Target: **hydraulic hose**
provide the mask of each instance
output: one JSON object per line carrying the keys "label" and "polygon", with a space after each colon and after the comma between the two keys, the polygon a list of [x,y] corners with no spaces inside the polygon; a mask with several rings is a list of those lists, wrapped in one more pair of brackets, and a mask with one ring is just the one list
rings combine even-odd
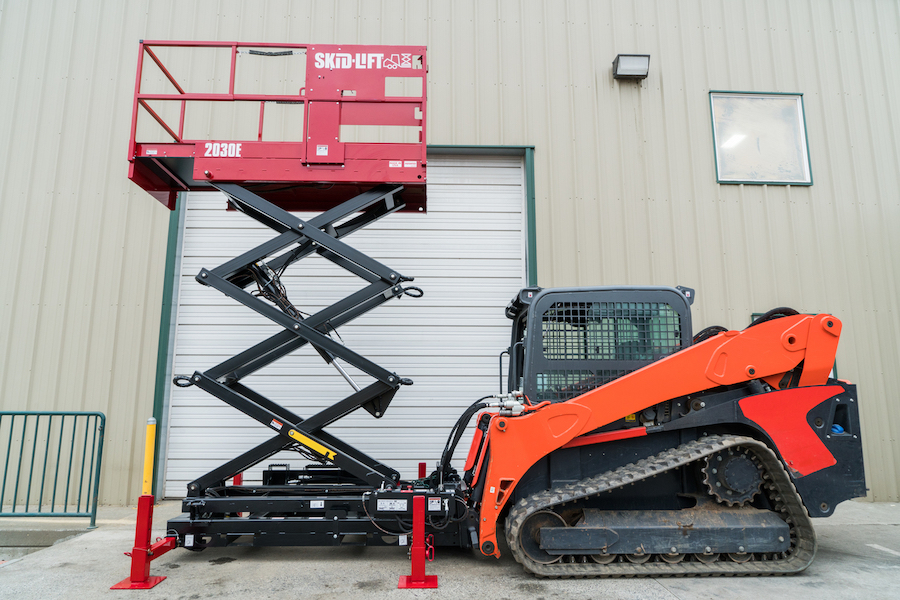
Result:
{"label": "hydraulic hose", "polygon": [[787,307],[778,307],[767,312],[751,323],[747,328],[749,328],[768,321],[787,316],[792,316],[797,315],[800,313],[794,309]]}
{"label": "hydraulic hose", "polygon": [[456,423],[451,431],[441,457],[439,468],[440,482],[442,483],[445,476],[450,474],[450,461],[458,443],[462,436],[469,421],[474,414],[489,406],[484,401],[492,396],[485,396],[472,404],[465,410]]}

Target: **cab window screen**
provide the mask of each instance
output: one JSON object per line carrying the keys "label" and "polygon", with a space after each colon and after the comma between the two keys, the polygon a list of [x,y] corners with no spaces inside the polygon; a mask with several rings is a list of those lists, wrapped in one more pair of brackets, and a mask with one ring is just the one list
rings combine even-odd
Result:
{"label": "cab window screen", "polygon": [[599,302],[589,303],[557,302],[542,315],[543,354],[547,360],[652,360],[672,353],[681,347],[681,329],[679,315],[669,304],[651,302],[643,303]]}
{"label": "cab window screen", "polygon": [[542,352],[545,365],[536,374],[537,399],[562,400],[577,396],[635,370],[648,363],[675,352],[681,348],[682,333],[680,316],[669,304],[657,302],[556,302],[541,315]]}

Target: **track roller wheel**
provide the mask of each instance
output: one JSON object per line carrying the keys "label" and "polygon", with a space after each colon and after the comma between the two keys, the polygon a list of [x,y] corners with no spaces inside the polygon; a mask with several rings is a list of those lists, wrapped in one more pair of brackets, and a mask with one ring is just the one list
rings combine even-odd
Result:
{"label": "track roller wheel", "polygon": [[686,555],[683,553],[677,553],[675,554],[661,554],[660,557],[664,562],[671,564],[676,564],[684,560]]}
{"label": "track roller wheel", "polygon": [[700,562],[706,564],[716,563],[719,559],[720,553],[712,553],[710,554],[695,554],[694,557]]}
{"label": "track roller wheel", "polygon": [[752,559],[753,555],[750,553],[729,553],[728,556],[731,561],[738,563],[744,563],[748,562]]}
{"label": "track roller wheel", "polygon": [[613,554],[597,554],[595,555],[591,555],[590,557],[593,562],[600,564],[610,564],[615,561],[617,555]]}
{"label": "track roller wheel", "polygon": [[629,554],[625,555],[626,559],[630,562],[634,564],[643,564],[649,561],[651,555],[646,553],[642,554]]}

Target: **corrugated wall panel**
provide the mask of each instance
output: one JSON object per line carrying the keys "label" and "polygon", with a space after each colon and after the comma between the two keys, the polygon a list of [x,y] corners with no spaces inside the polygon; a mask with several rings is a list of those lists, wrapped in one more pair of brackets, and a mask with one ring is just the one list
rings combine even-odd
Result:
{"label": "corrugated wall panel", "polygon": [[0,298],[0,406],[4,409],[61,410],[100,410],[108,415],[101,503],[124,503],[139,489],[142,425],[151,413],[167,216],[127,180],[124,150],[127,144],[137,40],[143,35],[145,14],[119,2],[6,2],[0,3],[0,106],[0,250],[5,262]]}
{"label": "corrugated wall panel", "polygon": [[[0,249],[8,265],[6,285],[0,287],[0,390],[2,407],[105,409],[110,416],[110,451],[102,487],[103,502],[134,498],[143,421],[150,412],[166,230],[164,211],[125,180],[124,155],[138,38],[428,44],[430,52],[429,142],[439,144],[529,144],[535,146],[538,270],[541,285],[679,283],[697,287],[696,324],[744,325],[751,314],[783,303],[804,311],[830,310],[845,321],[844,337],[838,360],[840,374],[859,383],[872,497],[900,500],[900,424],[886,416],[900,392],[900,316],[898,308],[900,190],[900,36],[900,6],[895,0],[664,0],[612,1],[458,0],[453,2],[279,1],[115,2],[110,0],[21,2],[0,0],[0,85],[4,91],[0,125]],[[708,98],[709,89],[803,93],[814,184],[810,187],[719,186],[715,181]],[[650,52],[650,77],[641,84],[613,81],[609,65],[617,53]],[[192,76],[208,77],[199,61],[186,66]]]}

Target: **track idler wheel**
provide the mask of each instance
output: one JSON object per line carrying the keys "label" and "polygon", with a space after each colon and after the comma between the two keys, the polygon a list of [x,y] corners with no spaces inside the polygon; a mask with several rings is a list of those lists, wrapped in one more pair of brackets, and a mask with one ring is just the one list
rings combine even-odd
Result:
{"label": "track idler wheel", "polygon": [[540,530],[544,527],[563,527],[568,526],[563,518],[551,510],[542,510],[530,515],[523,524],[520,532],[519,543],[524,553],[532,560],[541,564],[552,564],[560,561],[561,555],[551,555],[540,547]]}
{"label": "track idler wheel", "polygon": [[704,474],[704,482],[713,496],[721,503],[731,506],[742,506],[751,501],[760,491],[763,481],[763,470],[754,454],[748,449],[737,447],[715,453],[707,457],[702,470]]}

